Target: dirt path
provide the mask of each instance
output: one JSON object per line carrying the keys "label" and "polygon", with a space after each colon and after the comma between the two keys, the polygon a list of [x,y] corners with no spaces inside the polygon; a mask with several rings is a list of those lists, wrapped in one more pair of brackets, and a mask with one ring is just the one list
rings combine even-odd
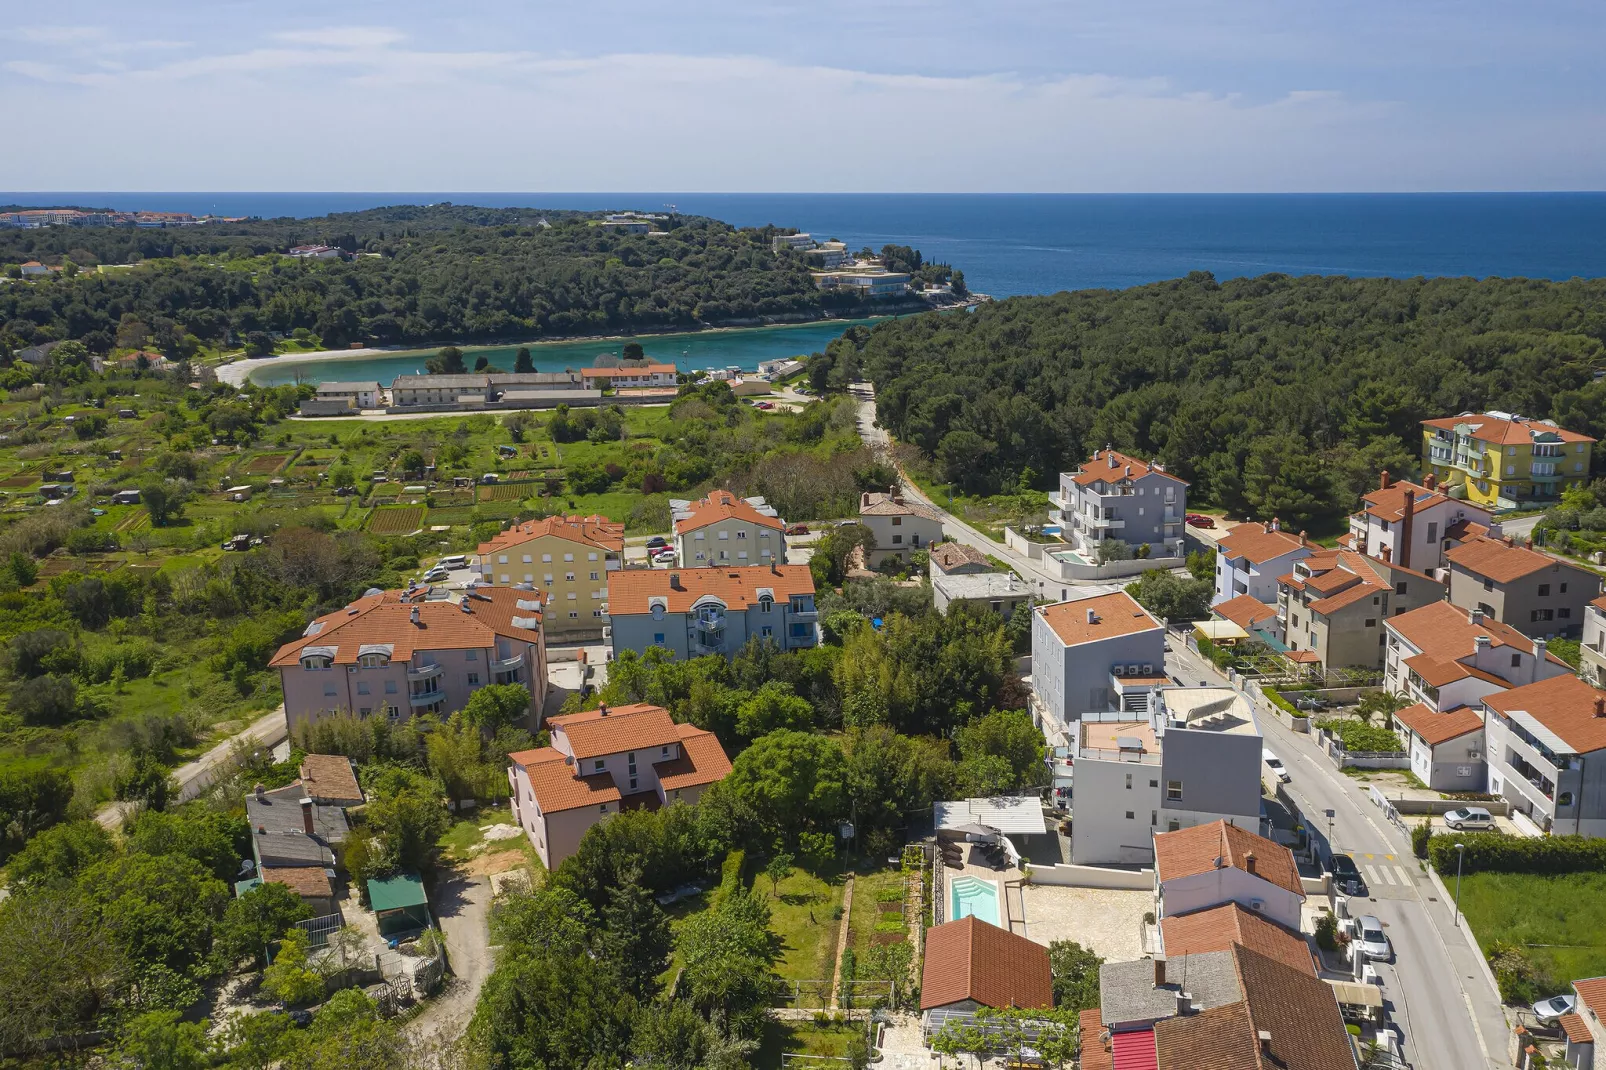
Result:
{"label": "dirt path", "polygon": [[[256,746],[272,748],[287,738],[286,714],[282,704],[273,711],[263,716],[241,731],[220,741],[196,759],[176,768],[171,775],[178,785],[177,801],[185,801],[195,797],[211,785],[218,767],[227,762],[236,741],[244,741]],[[118,829],[131,803],[112,802],[105,805],[96,813],[96,820],[103,828]]]}
{"label": "dirt path", "polygon": [[452,869],[442,871],[442,876],[431,893],[431,907],[445,939],[450,975],[442,992],[431,999],[419,1015],[408,1023],[407,1029],[418,1039],[447,1045],[456,1041],[467,1027],[480,991],[493,965],[489,943],[488,920],[492,891],[489,877]]}
{"label": "dirt path", "polygon": [[840,964],[842,955],[850,945],[850,924],[855,875],[850,872],[845,883],[842,906],[842,914],[836,942],[836,954],[833,961],[832,988],[830,1008],[833,1012],[840,1009],[840,1004],[842,981]]}

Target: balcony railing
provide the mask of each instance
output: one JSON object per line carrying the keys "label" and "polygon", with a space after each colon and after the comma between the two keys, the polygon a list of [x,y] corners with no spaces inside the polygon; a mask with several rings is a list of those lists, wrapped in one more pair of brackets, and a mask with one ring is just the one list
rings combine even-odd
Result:
{"label": "balcony railing", "polygon": [[504,659],[497,660],[492,662],[492,672],[508,672],[517,670],[523,667],[524,660],[521,654]]}
{"label": "balcony railing", "polygon": [[415,693],[409,696],[410,707],[415,709],[431,705],[442,701],[445,697],[444,692],[438,690],[429,692]]}
{"label": "balcony railing", "polygon": [[430,665],[414,667],[410,666],[407,672],[407,679],[411,682],[425,681],[440,676],[444,668],[438,664]]}
{"label": "balcony railing", "polygon": [[1091,521],[1092,528],[1103,528],[1113,530],[1119,530],[1124,529],[1125,523],[1123,519],[1117,518],[1104,518]]}

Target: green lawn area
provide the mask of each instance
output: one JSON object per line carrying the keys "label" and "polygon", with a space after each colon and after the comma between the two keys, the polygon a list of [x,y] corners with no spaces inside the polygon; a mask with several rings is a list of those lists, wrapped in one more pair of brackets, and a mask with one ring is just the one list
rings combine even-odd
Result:
{"label": "green lawn area", "polygon": [[856,1035],[864,1035],[864,1023],[822,1024],[811,1021],[771,1021],[767,1022],[754,1065],[763,1070],[780,1067],[782,1053],[797,1053],[840,1058],[847,1056],[849,1040]]}
{"label": "green lawn area", "polygon": [[437,842],[443,860],[449,863],[463,863],[487,853],[511,850],[523,850],[538,881],[544,869],[527,837],[523,836],[497,841],[486,841],[482,831],[489,826],[501,824],[517,825],[509,805],[501,804],[480,807],[457,818]]}
{"label": "green lawn area", "polygon": [[755,878],[754,887],[767,895],[772,914],[771,928],[782,940],[782,958],[777,967],[778,974],[786,980],[822,980],[833,976],[839,919],[834,916],[842,901],[844,881],[841,876],[819,877],[795,867],[788,876],[779,882],[779,896],[771,894],[770,880],[761,874]]}
{"label": "green lawn area", "polygon": [[1047,492],[1034,490],[1021,493],[984,496],[964,494],[951,485],[940,481],[928,471],[919,471],[912,468],[907,470],[911,479],[934,503],[997,540],[1002,540],[1004,527],[1008,526],[1019,530],[1022,524],[1028,523],[1041,525],[1048,522],[1049,501]]}
{"label": "green lawn area", "polygon": [[1579,873],[1552,876],[1485,872],[1464,876],[1460,896],[1461,908],[1485,954],[1497,941],[1525,946],[1542,973],[1549,975],[1546,994],[1562,991],[1572,979],[1606,975],[1606,873]]}

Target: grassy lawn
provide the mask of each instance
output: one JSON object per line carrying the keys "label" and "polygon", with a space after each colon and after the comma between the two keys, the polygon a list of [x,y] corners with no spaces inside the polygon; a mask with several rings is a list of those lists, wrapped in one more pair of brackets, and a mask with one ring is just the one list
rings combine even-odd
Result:
{"label": "grassy lawn", "polygon": [[444,860],[450,863],[463,863],[490,852],[522,850],[533,863],[532,869],[538,873],[542,868],[533,847],[525,836],[497,841],[487,841],[483,833],[487,827],[500,824],[517,825],[509,805],[502,805],[484,806],[458,817],[437,842]]}
{"label": "grassy lawn", "polygon": [[831,978],[834,965],[839,918],[834,917],[843,900],[843,879],[835,874],[825,880],[795,867],[788,876],[779,882],[779,896],[772,893],[769,879],[761,874],[755,878],[754,887],[766,895],[772,912],[771,928],[782,940],[782,958],[777,967],[778,974],[786,980],[814,980]]}
{"label": "grassy lawn", "polygon": [[998,541],[1003,540],[1003,529],[1008,526],[1018,530],[1026,523],[1041,525],[1048,522],[1049,501],[1047,492],[1034,490],[1021,493],[984,496],[964,494],[951,485],[940,481],[928,471],[920,471],[910,468],[907,472],[914,483],[936,504]]}
{"label": "grassy lawn", "polygon": [[1526,946],[1537,967],[1551,979],[1546,994],[1563,990],[1570,979],[1606,975],[1606,873],[1584,873],[1549,876],[1509,873],[1475,873],[1463,878],[1459,904],[1485,954],[1497,941]]}
{"label": "grassy lawn", "polygon": [[781,1067],[783,1053],[797,1053],[842,1058],[847,1055],[850,1039],[856,1035],[864,1035],[863,1023],[821,1024],[811,1021],[771,1021],[767,1022],[754,1065],[764,1069]]}

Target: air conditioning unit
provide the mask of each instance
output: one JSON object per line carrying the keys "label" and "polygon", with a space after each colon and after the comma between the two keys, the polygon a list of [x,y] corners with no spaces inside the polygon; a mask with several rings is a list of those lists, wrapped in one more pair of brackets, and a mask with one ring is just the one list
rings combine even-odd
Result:
{"label": "air conditioning unit", "polygon": [[1142,667],[1142,673],[1146,676],[1153,674],[1153,665],[1150,663],[1145,663]]}

